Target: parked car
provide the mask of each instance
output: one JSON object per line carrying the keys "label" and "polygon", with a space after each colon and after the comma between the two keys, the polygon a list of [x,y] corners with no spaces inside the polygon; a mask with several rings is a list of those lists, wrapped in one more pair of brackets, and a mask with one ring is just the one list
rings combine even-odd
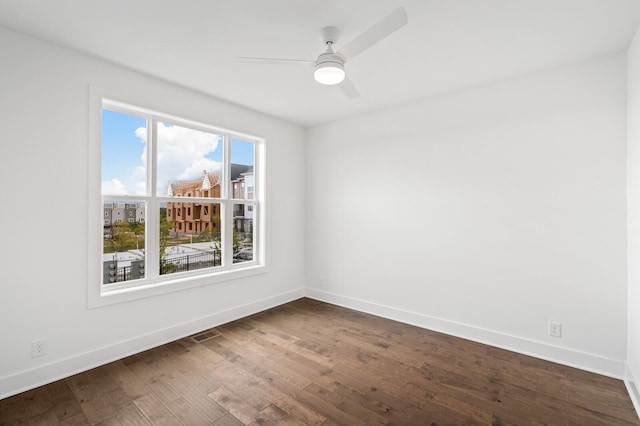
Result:
{"label": "parked car", "polygon": [[233,262],[236,263],[245,261],[249,261],[253,260],[253,248],[244,248],[239,251],[233,255]]}

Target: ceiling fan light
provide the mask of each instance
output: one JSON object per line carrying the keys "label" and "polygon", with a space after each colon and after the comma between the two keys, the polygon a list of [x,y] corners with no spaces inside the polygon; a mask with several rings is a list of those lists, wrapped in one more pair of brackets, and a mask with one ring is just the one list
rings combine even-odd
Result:
{"label": "ceiling fan light", "polygon": [[346,75],[344,70],[344,66],[340,63],[336,62],[323,62],[325,63],[320,63],[315,67],[314,76],[315,80],[319,83],[326,85],[333,85],[341,83],[345,78]]}

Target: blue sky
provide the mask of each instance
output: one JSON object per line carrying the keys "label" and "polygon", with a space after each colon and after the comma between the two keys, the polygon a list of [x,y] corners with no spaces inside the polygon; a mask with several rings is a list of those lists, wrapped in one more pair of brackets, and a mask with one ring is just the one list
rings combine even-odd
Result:
{"label": "blue sky", "polygon": [[231,163],[237,164],[250,165],[254,165],[254,145],[253,143],[240,140],[236,139],[231,139]]}
{"label": "blue sky", "polygon": [[135,134],[136,129],[146,127],[146,119],[136,116],[123,114],[107,110],[103,110],[102,117],[102,180],[103,182],[115,179],[123,180],[137,167],[143,166],[142,157],[144,150],[144,144]]}
{"label": "blue sky", "polygon": [[[146,186],[146,118],[103,109],[102,118],[102,182],[103,194],[124,195],[144,194]],[[158,184],[157,193],[164,196],[168,180],[186,180],[197,179],[204,170],[219,171],[222,163],[222,136],[170,124],[158,123],[158,153],[157,166]],[[232,139],[231,144],[231,162],[239,164],[254,164],[253,143]]]}

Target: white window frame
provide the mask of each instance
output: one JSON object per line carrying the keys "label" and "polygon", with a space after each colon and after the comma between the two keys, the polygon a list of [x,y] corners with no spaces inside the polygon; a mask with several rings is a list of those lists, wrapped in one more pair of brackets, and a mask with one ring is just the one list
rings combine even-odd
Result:
{"label": "white window frame", "polygon": [[[88,169],[88,307],[94,308],[158,295],[250,276],[267,272],[265,187],[266,181],[266,142],[264,138],[203,123],[152,110],[125,96],[115,95],[97,87],[90,87]],[[110,200],[120,202],[146,200],[145,257],[147,276],[143,279],[111,284],[102,285],[104,208],[101,190],[102,110],[106,104],[109,109],[123,112],[134,111],[139,115],[147,116],[148,131],[155,134],[157,120],[222,135],[224,140],[223,179],[220,198],[191,198],[190,202],[202,201],[220,205],[223,248],[222,266],[159,276],[156,268],[150,267],[159,263],[157,250],[159,218],[159,203],[176,199],[157,195],[154,172],[156,157],[152,155],[148,173],[148,193],[144,196],[106,196]],[[230,179],[230,148],[232,138],[254,143],[254,174],[258,190],[252,199],[234,199]],[[251,202],[254,206],[254,257],[252,261],[233,264],[233,205],[239,202]],[[149,146],[153,144],[154,136]],[[154,152],[152,146],[149,151]]]}

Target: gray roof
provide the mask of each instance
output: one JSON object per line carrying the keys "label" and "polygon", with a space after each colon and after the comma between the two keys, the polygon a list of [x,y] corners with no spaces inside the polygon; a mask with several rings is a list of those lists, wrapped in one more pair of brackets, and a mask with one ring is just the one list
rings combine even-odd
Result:
{"label": "gray roof", "polygon": [[230,179],[231,181],[239,179],[243,173],[253,172],[253,166],[250,165],[232,164],[230,166]]}

